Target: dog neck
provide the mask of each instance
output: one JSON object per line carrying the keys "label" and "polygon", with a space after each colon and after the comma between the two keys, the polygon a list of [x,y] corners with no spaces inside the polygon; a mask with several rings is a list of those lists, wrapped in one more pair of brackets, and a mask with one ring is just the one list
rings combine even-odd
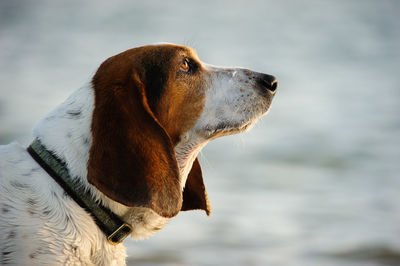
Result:
{"label": "dog neck", "polygon": [[180,174],[180,181],[182,189],[183,190],[185,186],[187,178],[189,174],[192,167],[194,161],[203,147],[206,145],[207,141],[206,141],[199,137],[193,137],[193,133],[189,131],[184,136],[180,142],[175,146],[174,150],[177,160],[179,168]]}
{"label": "dog neck", "polygon": [[43,118],[38,123],[34,128],[33,133],[34,137],[40,140],[43,145],[61,160],[65,162],[72,178],[78,178],[83,184],[87,183],[86,179],[87,173],[87,163],[89,158],[89,154],[92,142],[91,125],[91,120],[94,107],[94,92],[89,83],[76,90],[69,98]]}

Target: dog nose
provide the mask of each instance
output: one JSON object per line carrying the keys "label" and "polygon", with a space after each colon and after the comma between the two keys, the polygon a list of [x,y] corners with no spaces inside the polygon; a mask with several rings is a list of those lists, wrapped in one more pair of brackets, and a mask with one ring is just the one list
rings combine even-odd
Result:
{"label": "dog nose", "polygon": [[274,93],[275,93],[276,90],[278,85],[278,81],[277,80],[274,76],[266,74],[261,74],[261,75],[258,79],[258,84],[264,88],[265,88],[270,91]]}

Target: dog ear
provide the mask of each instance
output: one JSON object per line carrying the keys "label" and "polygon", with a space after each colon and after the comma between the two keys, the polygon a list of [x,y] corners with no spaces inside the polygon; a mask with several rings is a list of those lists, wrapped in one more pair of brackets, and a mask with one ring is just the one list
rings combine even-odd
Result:
{"label": "dog ear", "polygon": [[[148,104],[144,85],[141,81],[138,74],[128,74],[128,81],[120,80],[110,82],[96,74],[92,82],[95,92],[95,105],[92,122],[92,145],[88,165],[88,182],[94,186],[111,199],[130,207],[145,207],[150,208],[163,217],[173,217],[180,211],[182,204],[182,193],[179,181],[179,172],[171,140],[163,127],[158,121],[152,112]],[[117,71],[123,68],[116,66]]]}
{"label": "dog ear", "polygon": [[185,186],[183,194],[183,200],[182,211],[192,210],[199,209],[204,210],[209,217],[211,210],[211,204],[210,204],[204,183],[200,163],[197,157],[194,162],[191,170],[188,176]]}

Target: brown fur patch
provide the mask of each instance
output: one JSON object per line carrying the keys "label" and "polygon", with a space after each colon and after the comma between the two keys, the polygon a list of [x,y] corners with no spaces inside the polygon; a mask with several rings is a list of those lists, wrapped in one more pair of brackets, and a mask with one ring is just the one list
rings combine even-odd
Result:
{"label": "brown fur patch", "polygon": [[208,198],[205,186],[203,182],[202,173],[198,159],[197,157],[193,164],[191,172],[189,174],[183,194],[183,203],[182,210],[184,211],[189,210],[200,209],[205,211],[208,216],[211,214],[211,205]]}

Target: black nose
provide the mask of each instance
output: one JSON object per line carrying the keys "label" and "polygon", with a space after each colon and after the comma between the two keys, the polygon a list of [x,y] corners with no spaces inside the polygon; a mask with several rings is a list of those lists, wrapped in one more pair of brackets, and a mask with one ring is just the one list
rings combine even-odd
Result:
{"label": "black nose", "polygon": [[274,93],[276,90],[278,85],[278,81],[277,80],[274,76],[265,74],[261,74],[257,81],[260,86],[267,89],[268,90]]}

